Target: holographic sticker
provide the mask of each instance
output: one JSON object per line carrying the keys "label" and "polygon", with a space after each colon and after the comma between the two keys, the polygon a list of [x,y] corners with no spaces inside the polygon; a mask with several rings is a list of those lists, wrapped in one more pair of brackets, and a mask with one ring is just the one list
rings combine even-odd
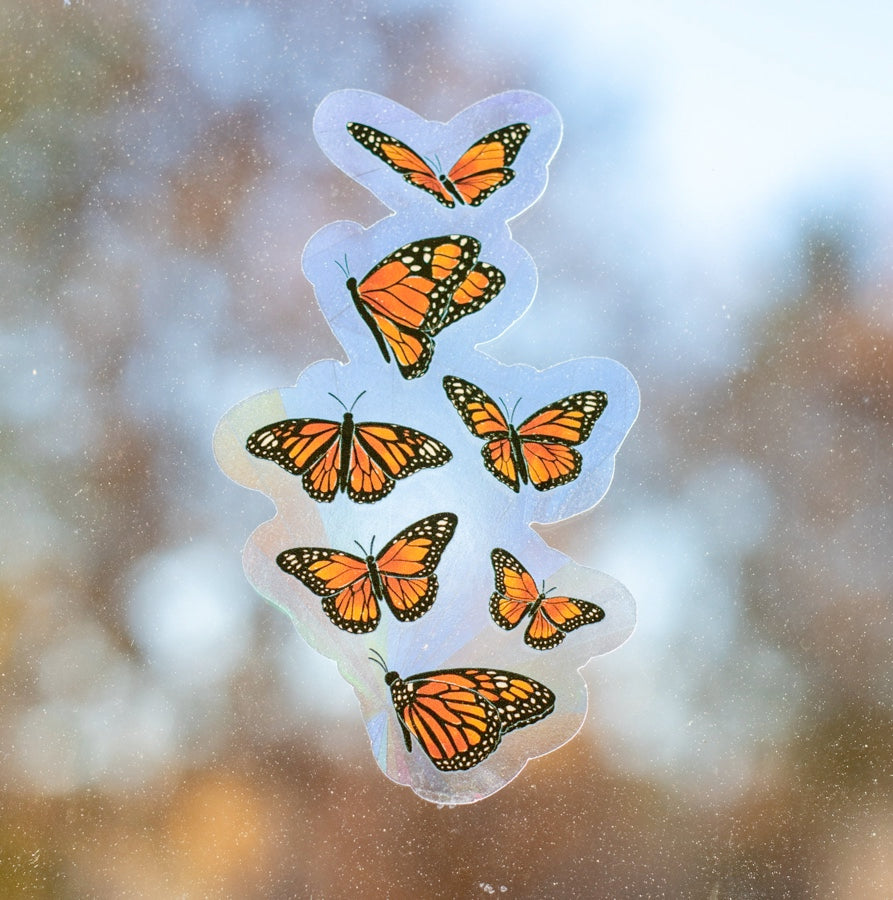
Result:
{"label": "holographic sticker", "polygon": [[447,123],[429,122],[384,97],[360,91],[340,91],[324,99],[313,122],[316,139],[329,158],[395,212],[370,227],[336,221],[310,238],[302,262],[323,313],[350,361],[323,360],[305,369],[293,387],[267,391],[236,406],[219,423],[213,449],[229,477],[274,499],[277,515],[252,533],[242,557],[247,577],[260,593],[287,613],[309,645],[332,660],[356,691],[375,757],[385,774],[433,803],[454,804],[482,800],[516,777],[527,761],[556,749],[583,727],[588,689],[578,670],[592,658],[621,646],[635,627],[635,604],[627,589],[607,575],[578,565],[548,545],[530,525],[560,521],[597,505],[613,478],[616,455],[639,410],[638,386],[626,368],[609,358],[574,358],[542,371],[523,365],[504,366],[479,348],[511,327],[531,303],[538,284],[534,262],[513,239],[507,223],[541,196],[562,131],[558,113],[543,97],[520,91],[496,95],[469,108]]}

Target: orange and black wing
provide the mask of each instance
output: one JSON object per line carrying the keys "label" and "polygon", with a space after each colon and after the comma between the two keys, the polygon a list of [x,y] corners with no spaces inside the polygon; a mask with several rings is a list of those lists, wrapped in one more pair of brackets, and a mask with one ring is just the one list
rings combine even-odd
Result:
{"label": "orange and black wing", "polygon": [[497,189],[509,183],[514,177],[514,172],[510,167],[530,131],[530,126],[523,123],[515,123],[488,134],[470,147],[449,171],[447,187],[452,187],[462,202],[474,206],[479,205]]}
{"label": "orange and black wing", "polygon": [[429,333],[436,334],[466,315],[479,311],[498,295],[505,284],[505,276],[497,267],[485,262],[478,262],[454,292],[441,320],[429,327]]}
{"label": "orange and black wing", "polygon": [[426,672],[402,680],[396,672],[387,673],[386,678],[408,751],[412,750],[411,735],[415,737],[430,760],[439,770],[448,771],[471,769],[495,751],[505,733],[534,723],[550,714],[554,710],[555,696],[549,688],[525,676],[501,670],[468,668]]}
{"label": "orange and black wing", "polygon": [[601,621],[605,616],[604,609],[591,602],[564,596],[544,597],[527,629],[523,640],[530,646],[540,650],[546,650],[558,645],[564,639],[564,635],[585,625]]}
{"label": "orange and black wing", "polygon": [[448,462],[452,457],[451,451],[443,444],[432,437],[409,427],[385,423],[369,423],[357,423],[353,436],[353,443],[347,485],[348,496],[358,502],[374,502],[389,493],[397,479],[401,479],[422,469],[438,467]]}
{"label": "orange and black wing", "polygon": [[450,208],[455,207],[455,201],[442,182],[424,159],[404,143],[370,126],[360,123],[353,122],[347,124],[347,130],[355,140],[397,172],[409,183],[418,187],[432,195],[442,204]]}
{"label": "orange and black wing", "polygon": [[500,548],[495,548],[491,553],[496,589],[490,599],[490,612],[495,622],[507,631],[515,628],[526,615],[531,616],[524,638],[525,644],[539,650],[549,650],[564,641],[565,634],[584,625],[600,621],[604,618],[604,611],[594,603],[564,596],[549,597],[538,590],[530,573],[513,555]]}
{"label": "orange and black wing", "polygon": [[444,376],[443,385],[448,397],[470,432],[485,441],[482,453],[485,467],[499,480],[517,492],[520,488],[518,467],[512,452],[508,422],[495,401],[482,389],[470,382],[454,376]]}
{"label": "orange and black wing", "polygon": [[277,564],[287,573],[301,581],[311,591],[322,599],[323,609],[335,625],[345,631],[353,633],[367,633],[376,629],[380,616],[380,606],[373,592],[369,568],[365,560],[346,552],[325,548],[310,548],[302,547],[285,550],[277,556]]}
{"label": "orange and black wing", "polygon": [[430,609],[437,597],[438,581],[435,571],[444,550],[454,534],[459,519],[452,513],[446,512],[429,516],[412,524],[393,538],[378,554],[375,563],[382,587],[382,595],[395,617],[400,621],[414,621]]}
{"label": "orange and black wing", "polygon": [[582,456],[573,447],[588,439],[595,423],[607,406],[607,395],[601,391],[587,391],[571,395],[542,408],[526,419],[517,429],[524,458],[523,462],[530,480],[536,490],[545,491],[572,481],[579,475],[582,467]]}
{"label": "orange and black wing", "polygon": [[494,572],[495,590],[490,599],[490,613],[497,625],[506,630],[514,629],[524,617],[530,614],[540,597],[540,593],[531,575],[521,563],[511,554],[500,548],[494,548],[491,553],[491,560]]}
{"label": "orange and black wing", "polygon": [[389,362],[391,352],[403,377],[409,379],[421,376],[426,372],[433,356],[434,344],[431,334],[443,320],[450,308],[454,292],[463,284],[474,267],[480,250],[480,242],[466,235],[450,235],[425,239],[405,245],[381,260],[358,284],[354,278],[348,279],[347,285],[358,311],[375,338],[385,360]]}
{"label": "orange and black wing", "polygon": [[250,435],[246,443],[247,450],[256,457],[272,461],[289,473],[301,476],[304,488],[313,499],[322,502],[331,502],[339,489],[339,469],[341,457],[341,423],[318,419],[305,418],[284,420],[259,429]]}

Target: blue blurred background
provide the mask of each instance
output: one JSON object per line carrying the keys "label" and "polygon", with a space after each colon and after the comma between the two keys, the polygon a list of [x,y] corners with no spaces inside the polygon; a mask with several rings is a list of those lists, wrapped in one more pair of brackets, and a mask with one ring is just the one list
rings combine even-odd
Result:
{"label": "blue blurred background", "polygon": [[[890,498],[893,433],[893,165],[893,12],[877,4],[578,2],[394,2],[313,4],[300,0],[69,0],[0,0],[0,261],[2,265],[2,569],[0,573],[0,894],[55,897],[389,896],[890,898],[893,894],[893,647]],[[638,377],[644,402],[607,497],[590,513],[542,531],[552,544],[627,584],[639,601],[639,628],[625,647],[586,666],[592,708],[583,732],[482,805],[440,811],[386,780],[375,765],[351,691],[246,584],[239,557],[246,536],[273,508],[219,473],[209,450],[215,422],[247,395],[294,382],[305,364],[340,353],[300,272],[301,248],[316,229],[342,217],[370,224],[386,211],[326,160],[311,138],[312,111],[329,90],[365,87],[440,121],[493,92],[523,87],[546,95],[564,115],[565,133],[545,196],[512,227],[539,267],[540,288],[532,310],[492,347],[499,359],[545,365],[580,355],[614,356]]]}

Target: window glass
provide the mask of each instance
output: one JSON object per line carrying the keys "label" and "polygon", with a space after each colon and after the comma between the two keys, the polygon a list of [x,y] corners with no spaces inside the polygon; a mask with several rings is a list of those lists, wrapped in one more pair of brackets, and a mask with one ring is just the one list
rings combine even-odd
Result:
{"label": "window glass", "polygon": [[[0,0],[0,208],[2,212],[2,538],[0,894],[15,896],[157,896],[888,897],[893,895],[891,628],[891,228],[890,11],[867,2],[805,11],[800,4],[597,4],[365,3]],[[445,120],[489,94],[520,87],[543,94],[562,112],[565,130],[544,197],[511,228],[539,267],[539,287],[532,309],[493,346],[500,360],[544,366],[584,354],[617,358],[638,378],[643,412],[620,453],[613,486],[594,511],[541,531],[553,546],[625,583],[637,599],[639,626],[627,645],[585,667],[591,709],[582,733],[483,803],[440,810],[380,774],[350,687],[245,582],[239,553],[250,531],[273,513],[269,501],[226,480],[211,457],[211,435],[223,412],[250,394],[293,383],[309,362],[342,355],[300,270],[301,249],[316,230],[339,218],[371,224],[387,211],[327,160],[312,138],[312,113],[328,92],[347,87],[377,91],[431,119]]]}

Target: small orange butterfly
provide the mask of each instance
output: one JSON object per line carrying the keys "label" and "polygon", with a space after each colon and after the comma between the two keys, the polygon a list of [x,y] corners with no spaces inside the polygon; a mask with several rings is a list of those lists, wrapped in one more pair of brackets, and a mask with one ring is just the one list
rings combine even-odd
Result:
{"label": "small orange butterfly", "polygon": [[391,492],[397,479],[401,479],[421,469],[442,466],[452,458],[452,453],[444,444],[421,432],[405,426],[375,422],[355,423],[351,413],[364,390],[348,410],[334,394],[330,394],[345,410],[342,422],[308,418],[283,420],[255,431],[247,439],[246,448],[254,456],[272,461],[288,472],[302,476],[302,485],[311,498],[319,502],[331,502],[338,492],[346,492],[350,499],[363,503],[377,502]]}
{"label": "small orange butterfly", "polygon": [[443,383],[447,395],[470,432],[485,441],[482,453],[485,467],[499,480],[516,492],[520,491],[520,483],[531,483],[536,490],[546,491],[574,480],[582,470],[582,456],[573,447],[588,439],[595,423],[607,406],[607,395],[601,391],[586,391],[565,397],[538,410],[516,428],[510,421],[512,414],[504,415],[494,400],[478,386],[455,376],[444,376]]}
{"label": "small orange butterfly", "polygon": [[404,143],[372,127],[361,123],[352,122],[347,124],[347,129],[354,139],[393,169],[403,176],[404,180],[434,196],[442,204],[452,209],[456,203],[477,206],[492,193],[512,180],[515,173],[510,167],[530,131],[530,126],[523,123],[515,123],[488,134],[468,148],[446,175],[438,175],[423,158]]}
{"label": "small orange butterfly", "polygon": [[463,234],[428,238],[407,244],[385,257],[360,280],[348,276],[346,284],[358,312],[372,333],[386,362],[390,362],[392,351],[398,369],[406,380],[418,377],[426,372],[433,357],[435,335],[464,316],[479,311],[499,293],[505,284],[505,277],[499,269],[485,262],[478,262],[480,242]]}
{"label": "small orange butterfly", "polygon": [[527,615],[531,619],[525,631],[524,643],[538,650],[548,650],[560,644],[567,633],[585,625],[601,621],[606,616],[602,608],[591,602],[563,596],[549,597],[545,590],[539,591],[530,573],[513,555],[501,548],[495,548],[491,553],[496,589],[490,600],[490,613],[495,622],[505,630],[514,629]]}
{"label": "small orange butterfly", "polygon": [[426,672],[403,678],[395,671],[389,671],[383,659],[378,655],[369,659],[382,667],[408,752],[412,752],[412,735],[435,766],[442,771],[466,770],[476,766],[495,751],[504,735],[512,730],[530,725],[548,716],[554,710],[555,694],[544,685],[523,675],[494,669],[460,668]]}
{"label": "small orange butterfly", "polygon": [[277,556],[278,567],[299,580],[322,600],[322,608],[336,626],[351,633],[366,633],[375,630],[380,618],[382,605],[386,604],[400,622],[414,621],[426,613],[435,602],[438,586],[435,570],[445,548],[453,536],[458,520],[455,514],[446,512],[432,515],[416,522],[399,533],[374,557],[371,549],[361,557],[336,549],[300,547],[284,551]]}

